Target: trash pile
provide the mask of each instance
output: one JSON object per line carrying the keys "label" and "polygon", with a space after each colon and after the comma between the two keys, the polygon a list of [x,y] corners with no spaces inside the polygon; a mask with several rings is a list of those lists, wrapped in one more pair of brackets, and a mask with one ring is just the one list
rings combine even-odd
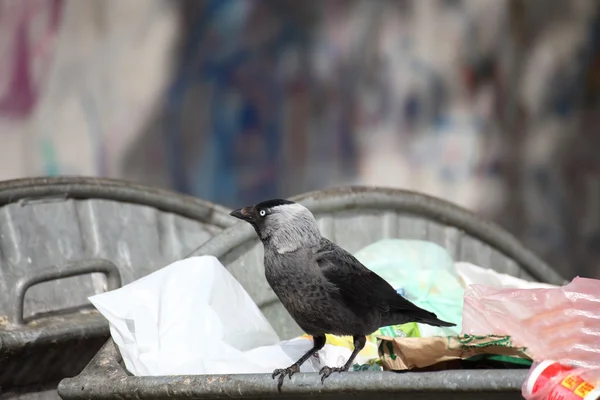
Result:
{"label": "trash pile", "polygon": [[[580,277],[563,287],[527,281],[468,263],[454,261],[447,251],[435,243],[416,240],[385,239],[369,245],[354,254],[357,259],[392,285],[399,293],[418,306],[435,313],[440,319],[456,323],[457,327],[434,327],[417,323],[382,327],[367,338],[367,344],[357,357],[351,371],[371,370],[414,371],[485,368],[532,368],[523,386],[523,395],[528,399],[557,398],[567,393],[587,399],[600,397],[600,281]],[[137,376],[255,373],[269,373],[293,363],[312,347],[312,336],[304,335],[288,340],[281,340],[247,292],[215,257],[203,256],[181,260],[119,289],[91,297],[90,301],[109,321],[112,338],[119,349],[128,371]],[[299,368],[301,372],[316,372],[325,366],[342,366],[353,350],[353,338],[328,335],[326,345]]]}
{"label": "trash pile", "polygon": [[600,399],[600,280],[577,278],[563,287],[525,290],[510,288],[497,288],[481,285],[470,285],[465,293],[463,315],[463,332],[470,334],[480,334],[484,332],[493,332],[510,335],[514,342],[527,347],[527,352],[532,359],[541,363],[534,365],[523,387],[523,396],[528,399],[564,398],[569,399]]}

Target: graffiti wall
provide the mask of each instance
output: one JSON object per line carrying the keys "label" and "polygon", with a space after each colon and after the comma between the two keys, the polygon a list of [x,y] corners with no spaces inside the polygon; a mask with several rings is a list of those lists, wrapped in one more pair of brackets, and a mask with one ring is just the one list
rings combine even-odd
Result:
{"label": "graffiti wall", "polygon": [[448,199],[499,222],[565,274],[599,275],[600,183],[595,145],[598,140],[600,69],[598,6],[596,1],[514,0],[413,1],[327,0],[316,2],[237,0],[170,1],[162,0],[19,0],[0,0],[0,83],[0,179],[34,175],[79,174],[119,177],[174,189],[233,207],[273,196],[287,196],[332,185],[371,184],[409,188]]}

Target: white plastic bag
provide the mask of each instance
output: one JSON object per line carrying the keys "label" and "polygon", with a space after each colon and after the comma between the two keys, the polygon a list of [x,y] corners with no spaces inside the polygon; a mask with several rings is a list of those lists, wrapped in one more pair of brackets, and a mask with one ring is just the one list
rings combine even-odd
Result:
{"label": "white plastic bag", "polygon": [[[111,335],[123,357],[127,369],[136,376],[153,375],[256,373],[271,373],[274,369],[288,367],[311,347],[311,341],[279,342],[279,338],[259,309],[242,287],[214,256],[185,258],[119,289],[90,297],[90,301],[109,320]],[[304,364],[301,370],[305,372],[313,372],[316,368],[311,361]]]}
{"label": "white plastic bag", "polygon": [[465,288],[474,284],[485,285],[500,288],[531,289],[544,288],[555,288],[558,286],[550,284],[537,282],[532,282],[506,274],[496,272],[495,270],[483,268],[467,262],[455,262],[454,266],[461,281]]}

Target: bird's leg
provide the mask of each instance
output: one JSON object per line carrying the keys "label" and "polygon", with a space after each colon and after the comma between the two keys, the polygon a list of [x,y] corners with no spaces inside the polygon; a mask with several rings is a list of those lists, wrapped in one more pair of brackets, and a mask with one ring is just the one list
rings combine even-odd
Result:
{"label": "bird's leg", "polygon": [[281,391],[281,387],[284,379],[287,374],[290,379],[293,374],[300,371],[300,366],[305,362],[314,354],[323,348],[326,342],[325,334],[321,336],[313,336],[313,347],[306,353],[297,361],[289,367],[284,369],[275,369],[272,375],[273,380],[279,374],[278,390]]}
{"label": "bird's leg", "polygon": [[366,343],[366,336],[353,336],[354,344],[354,349],[349,358],[343,367],[330,367],[326,366],[321,369],[319,373],[322,375],[321,380],[324,384],[324,380],[328,377],[334,372],[341,372],[348,371],[354,360],[358,354],[364,347]]}

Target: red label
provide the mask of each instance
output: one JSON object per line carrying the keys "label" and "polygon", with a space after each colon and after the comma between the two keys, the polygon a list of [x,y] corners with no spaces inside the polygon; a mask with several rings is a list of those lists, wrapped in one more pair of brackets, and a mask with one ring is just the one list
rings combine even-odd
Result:
{"label": "red label", "polygon": [[567,366],[563,365],[559,363],[555,363],[548,366],[539,376],[534,385],[532,390],[532,394],[534,394],[541,389],[550,384],[552,379],[557,376],[565,372],[572,370],[574,368]]}

